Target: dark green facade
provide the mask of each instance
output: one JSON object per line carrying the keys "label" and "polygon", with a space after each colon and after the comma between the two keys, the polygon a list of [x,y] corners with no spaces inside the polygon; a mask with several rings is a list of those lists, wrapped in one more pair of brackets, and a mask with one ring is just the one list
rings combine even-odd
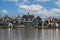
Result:
{"label": "dark green facade", "polygon": [[25,21],[22,23],[26,26],[38,26],[38,22],[37,19],[35,19],[31,21]]}

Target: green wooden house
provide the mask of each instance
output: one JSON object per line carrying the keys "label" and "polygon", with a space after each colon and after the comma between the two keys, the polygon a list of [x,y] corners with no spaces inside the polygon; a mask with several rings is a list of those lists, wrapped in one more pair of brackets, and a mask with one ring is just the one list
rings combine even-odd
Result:
{"label": "green wooden house", "polygon": [[35,17],[33,20],[33,26],[38,26],[38,21]]}
{"label": "green wooden house", "polygon": [[32,26],[33,24],[33,22],[31,21],[25,21],[22,23],[26,26]]}
{"label": "green wooden house", "polygon": [[38,23],[36,18],[34,18],[34,15],[29,15],[29,12],[28,15],[23,15],[23,25],[30,26],[36,26],[37,24]]}
{"label": "green wooden house", "polygon": [[25,21],[22,23],[26,26],[38,26],[38,22],[37,19],[34,18],[32,21]]}

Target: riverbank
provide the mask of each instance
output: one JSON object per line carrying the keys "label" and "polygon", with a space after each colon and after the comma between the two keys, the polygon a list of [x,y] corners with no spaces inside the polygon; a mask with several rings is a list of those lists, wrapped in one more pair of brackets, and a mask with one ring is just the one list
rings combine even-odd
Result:
{"label": "riverbank", "polygon": [[[38,29],[57,29],[53,27],[52,28],[48,27],[36,26],[17,26],[19,27],[15,26],[16,27],[12,26],[9,26],[11,27],[7,26],[5,27],[0,27],[3,28],[27,28]],[[60,29],[59,27],[58,29]]]}

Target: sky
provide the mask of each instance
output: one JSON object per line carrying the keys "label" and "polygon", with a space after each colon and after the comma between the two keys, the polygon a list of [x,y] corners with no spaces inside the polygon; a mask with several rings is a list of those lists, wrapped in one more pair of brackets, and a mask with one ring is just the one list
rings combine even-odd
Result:
{"label": "sky", "polygon": [[5,15],[8,14],[10,16],[15,16],[19,15],[22,16],[24,14],[28,14],[29,11],[29,14],[36,16],[40,16],[42,18],[47,18],[51,16],[53,16],[57,18],[59,18],[60,16],[60,0],[0,0],[0,13],[1,15]]}

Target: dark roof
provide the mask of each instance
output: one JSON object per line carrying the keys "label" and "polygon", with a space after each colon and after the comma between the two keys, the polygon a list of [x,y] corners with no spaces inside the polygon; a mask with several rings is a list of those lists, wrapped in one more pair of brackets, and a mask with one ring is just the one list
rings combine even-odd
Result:
{"label": "dark roof", "polygon": [[8,19],[6,18],[12,19],[7,15],[5,16],[4,16],[1,18]]}
{"label": "dark roof", "polygon": [[34,18],[34,15],[23,15],[23,18]]}
{"label": "dark roof", "polygon": [[42,18],[38,16],[36,17],[38,20],[42,20]]}

